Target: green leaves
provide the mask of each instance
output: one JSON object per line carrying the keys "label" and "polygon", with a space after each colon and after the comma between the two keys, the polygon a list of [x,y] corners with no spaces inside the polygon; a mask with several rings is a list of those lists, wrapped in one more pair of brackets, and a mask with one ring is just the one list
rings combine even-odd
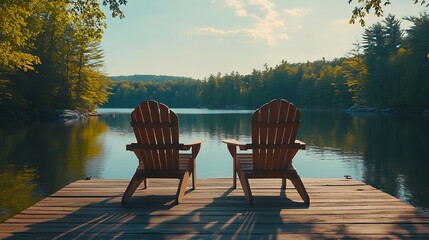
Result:
{"label": "green leaves", "polygon": [[128,0],[103,0],[103,5],[105,6],[109,5],[109,8],[112,12],[112,17],[117,17],[118,15],[121,19],[125,17],[125,16],[121,10],[120,7],[120,5],[126,5],[127,1]]}
{"label": "green leaves", "polygon": [[[371,12],[371,10],[373,10],[375,16],[379,17],[383,16],[383,7],[384,7],[391,4],[391,0],[357,0],[358,6],[355,7],[352,12],[352,15],[349,21],[350,24],[354,24],[356,21],[356,19],[359,19],[359,22],[362,27],[366,26],[365,25],[365,21],[364,20],[365,16]],[[412,0],[414,4],[418,4],[420,1],[420,5],[427,7],[429,6],[429,2],[427,5],[425,0]],[[348,3],[350,4],[354,1],[352,0],[348,0]]]}
{"label": "green leaves", "polygon": [[0,6],[0,73],[8,73],[19,70],[27,71],[30,70],[34,70],[34,65],[40,63],[40,59],[31,53],[34,46],[32,40],[41,30],[40,25],[38,25],[37,18],[32,11],[39,9],[39,6],[35,0],[23,1],[4,0]]}
{"label": "green leaves", "polygon": [[0,7],[0,78],[2,82],[0,97],[0,112],[5,109],[12,109],[30,114],[41,114],[50,111],[55,108],[78,108],[85,111],[90,111],[107,100],[108,90],[108,83],[99,69],[103,66],[103,54],[99,47],[106,25],[105,21],[106,15],[100,10],[99,0],[28,0],[24,1],[8,0],[1,0]]}

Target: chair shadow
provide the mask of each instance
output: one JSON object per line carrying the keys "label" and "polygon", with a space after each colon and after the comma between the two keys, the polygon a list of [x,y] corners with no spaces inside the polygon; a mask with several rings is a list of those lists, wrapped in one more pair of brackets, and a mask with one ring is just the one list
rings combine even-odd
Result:
{"label": "chair shadow", "polygon": [[[278,196],[260,196],[263,194],[254,194],[254,206],[247,205],[242,189],[227,188],[219,195],[213,195],[213,199],[202,202],[198,202],[200,190],[187,191],[183,203],[176,205],[174,194],[168,195],[144,194],[144,190],[132,197],[125,207],[120,204],[121,195],[100,198],[100,201],[90,203],[70,212],[63,212],[64,216],[53,220],[27,225],[25,231],[15,233],[5,239],[169,239],[173,238],[188,239],[279,239],[287,234],[298,236],[311,233],[312,238],[326,238],[332,237],[332,232],[326,235],[318,229],[318,222],[308,217],[300,219],[296,216],[285,214],[297,210],[304,210],[309,208],[306,204],[289,199],[285,190],[281,190]],[[345,224],[339,224],[335,229],[337,238],[353,239],[357,236],[352,234]],[[398,223],[398,229],[391,232],[392,236],[401,237],[418,231],[411,225],[402,226]],[[297,215],[307,213],[301,212]]]}

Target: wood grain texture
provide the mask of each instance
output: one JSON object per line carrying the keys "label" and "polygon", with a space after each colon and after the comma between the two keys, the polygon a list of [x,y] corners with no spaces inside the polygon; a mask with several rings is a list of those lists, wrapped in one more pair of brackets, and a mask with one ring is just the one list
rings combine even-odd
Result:
{"label": "wood grain texture", "polygon": [[247,205],[240,183],[235,190],[231,185],[231,179],[198,179],[199,183],[198,189],[187,192],[180,205],[174,204],[178,181],[174,179],[151,179],[151,189],[138,188],[126,207],[121,205],[121,197],[129,180],[99,180],[79,181],[72,183],[10,219],[0,225],[0,239],[185,239],[280,239],[284,238],[303,239],[409,239],[429,239],[429,214],[408,205],[393,197],[359,181],[342,179],[303,179],[312,201],[311,207],[307,207],[300,203],[300,196],[288,181],[286,190],[280,189],[281,179],[250,179],[254,202],[253,206]]}
{"label": "wood grain texture", "polygon": [[[189,178],[192,174],[192,189],[196,189],[196,159],[202,141],[194,141],[186,145],[179,143],[178,116],[164,104],[152,100],[148,100],[140,103],[131,113],[131,125],[135,134],[137,142],[126,145],[126,149],[134,152],[140,162],[124,193],[122,199],[122,204],[126,204],[139,186],[144,180],[144,188],[148,188],[148,178],[176,178],[180,180],[176,196],[176,203],[181,202]],[[191,149],[191,154],[180,154],[178,150],[188,150]]]}

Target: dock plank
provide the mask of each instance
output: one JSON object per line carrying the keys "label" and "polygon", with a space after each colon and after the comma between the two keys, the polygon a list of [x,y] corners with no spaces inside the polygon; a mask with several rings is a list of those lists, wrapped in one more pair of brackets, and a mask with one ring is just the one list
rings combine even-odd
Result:
{"label": "dock plank", "polygon": [[246,202],[240,184],[236,190],[231,188],[232,179],[199,179],[197,190],[188,191],[180,205],[174,205],[174,196],[177,186],[177,180],[151,179],[149,189],[138,189],[126,207],[121,205],[121,196],[129,180],[107,180],[95,179],[87,181],[79,181],[72,183],[1,224],[0,225],[0,239],[112,239],[116,238],[131,239],[242,239],[260,238],[265,239],[275,238],[312,239],[316,238],[391,239],[429,239],[429,214],[408,205],[393,197],[359,181],[340,179],[303,179],[311,199],[311,207],[305,207],[296,191],[289,182],[286,191],[280,190],[281,181],[269,179],[258,179],[250,182],[254,196],[254,206],[249,206]]}

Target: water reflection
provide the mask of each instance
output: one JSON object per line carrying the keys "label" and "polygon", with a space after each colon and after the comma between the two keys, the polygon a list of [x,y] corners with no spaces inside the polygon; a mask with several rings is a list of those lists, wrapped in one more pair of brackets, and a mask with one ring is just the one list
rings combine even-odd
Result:
{"label": "water reflection", "polygon": [[[414,205],[425,209],[429,209],[429,189],[426,185],[429,179],[429,172],[428,163],[426,159],[429,154],[429,143],[426,135],[429,131],[429,119],[418,116],[388,116],[372,114],[351,115],[343,112],[325,112],[303,111],[301,127],[298,134],[299,138],[308,144],[307,150],[299,152],[294,161],[295,166],[303,177],[330,177],[341,178],[346,174],[402,199]],[[250,142],[250,112],[243,112],[239,114],[223,113],[216,112],[212,114],[186,114],[179,111],[181,140],[185,141],[197,138],[202,138],[206,139],[199,156],[197,170],[199,177],[231,177],[232,169],[230,157],[225,147],[219,140],[226,138],[235,138],[245,142]],[[116,119],[106,119],[107,124],[117,132],[115,138],[121,141],[114,144],[122,147],[118,151],[123,151],[124,144],[135,141],[129,123],[129,113],[116,115]],[[112,168],[105,170],[104,178],[119,177],[128,177],[131,170],[126,170],[123,165],[123,173],[128,175],[112,174],[116,169],[122,167],[112,163]],[[121,162],[127,164],[136,162],[133,155],[126,156],[122,153]]]}
{"label": "water reflection", "polygon": [[0,172],[0,222],[4,221],[9,217],[22,210],[26,208],[30,205],[38,201],[44,194],[38,193],[38,186],[36,181],[38,176],[34,168],[29,168],[28,166],[24,166],[20,168],[12,164],[2,164]]}
{"label": "water reflection", "polygon": [[387,192],[395,196],[406,198],[411,204],[429,209],[429,188],[426,186],[429,181],[429,165],[427,156],[429,156],[429,144],[427,132],[429,134],[429,122],[427,118],[419,117],[397,117],[384,116],[380,117],[358,118],[354,122],[360,127],[357,142],[363,148],[364,170],[363,181]]}
{"label": "water reflection", "polygon": [[86,119],[73,124],[57,122],[15,123],[2,123],[0,127],[0,195],[4,197],[0,205],[0,221],[21,210],[33,204],[42,198],[56,191],[72,181],[84,178],[86,169],[90,160],[97,157],[102,151],[102,145],[99,141],[98,136],[107,131],[107,126],[104,122],[97,119]]}
{"label": "water reflection", "polygon": [[[300,134],[301,138],[312,146],[331,152],[327,147],[335,149],[341,157],[349,155],[360,163],[352,167],[361,169],[360,174],[354,177],[403,200],[427,210],[429,209],[429,188],[427,184],[429,180],[429,165],[427,156],[429,156],[429,142],[427,133],[429,133],[429,119],[421,116],[395,116],[368,114],[360,115],[352,115],[335,112],[326,112],[322,113],[312,112],[303,112],[303,122]],[[319,154],[315,154],[315,162]]]}
{"label": "water reflection", "polygon": [[[230,156],[224,144],[221,143],[221,139],[234,137],[240,139],[247,140],[250,134],[250,115],[249,111],[237,114],[224,113],[202,114],[195,114],[181,113],[178,111],[179,120],[180,142],[187,142],[196,139],[205,139],[198,157],[197,170],[197,175],[199,178],[216,177],[232,177],[232,166]],[[125,145],[135,141],[134,134],[130,125],[130,118],[129,113],[117,113],[114,118],[103,118],[103,121],[108,125],[109,129],[105,137],[105,150],[102,157],[103,159],[99,169],[92,168],[88,174],[98,178],[130,178],[137,165],[137,160],[133,153],[125,151]]]}
{"label": "water reflection", "polygon": [[[130,178],[137,165],[137,160],[133,153],[125,151],[125,145],[135,141],[130,123],[129,114],[132,110],[121,110],[111,117],[90,118],[70,124],[55,122],[17,123],[0,123],[0,222],[73,181],[90,176],[94,178]],[[429,118],[410,116],[351,115],[340,112],[322,112],[302,111],[302,122],[298,135],[300,139],[307,143],[308,149],[299,153],[294,160],[294,164],[302,177],[330,177],[341,178],[346,174],[363,181],[423,209],[429,209],[429,168],[427,158],[429,154],[429,143],[427,136],[429,129]],[[245,142],[250,142],[250,111],[238,112],[201,110],[201,115],[194,109],[192,113],[182,109],[177,111],[179,118],[181,143],[198,138],[206,139],[198,156],[197,176],[201,178],[214,177],[232,177],[232,166],[230,156],[221,139],[228,138],[235,138]]]}

